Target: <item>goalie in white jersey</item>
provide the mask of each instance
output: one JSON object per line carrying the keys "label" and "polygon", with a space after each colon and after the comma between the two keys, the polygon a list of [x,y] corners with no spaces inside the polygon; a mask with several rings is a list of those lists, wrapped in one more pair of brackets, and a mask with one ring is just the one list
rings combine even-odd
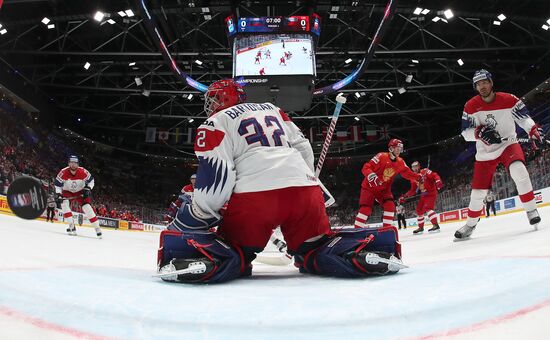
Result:
{"label": "goalie in white jersey", "polygon": [[[302,271],[318,274],[350,277],[395,272],[400,269],[400,252],[393,229],[376,239],[376,246],[371,242],[377,233],[364,229],[348,233],[331,233],[322,192],[314,172],[312,147],[298,128],[281,109],[270,103],[245,103],[246,95],[243,88],[233,80],[227,79],[212,83],[205,96],[205,111],[209,117],[196,131],[195,150],[199,162],[193,200],[183,202],[167,232],[161,235],[158,263],[160,275],[173,275],[168,278],[161,276],[164,280],[186,282],[220,282],[251,274],[251,262],[265,246],[275,228],[280,226],[290,253],[295,255],[296,264]],[[219,225],[216,235],[209,232],[208,228]],[[374,253],[374,247],[382,247],[386,252]],[[366,260],[367,253],[380,260]],[[346,260],[340,252],[348,254]]]}
{"label": "goalie in white jersey", "polygon": [[519,197],[527,213],[528,219],[531,225],[537,225],[541,220],[537,210],[531,181],[525,165],[525,159],[523,151],[517,142],[516,129],[516,124],[526,131],[534,142],[544,143],[543,129],[530,118],[528,110],[522,101],[512,94],[501,92],[494,92],[492,76],[488,71],[482,69],[475,72],[473,79],[473,85],[479,94],[468,101],[465,106],[462,118],[462,135],[466,141],[476,142],[476,158],[473,176],[471,198],[468,210],[468,218],[465,226],[456,231],[455,235],[456,239],[464,239],[469,237],[473,232],[482,212],[484,198],[491,187],[494,173],[499,164],[503,164],[508,170],[516,185]]}

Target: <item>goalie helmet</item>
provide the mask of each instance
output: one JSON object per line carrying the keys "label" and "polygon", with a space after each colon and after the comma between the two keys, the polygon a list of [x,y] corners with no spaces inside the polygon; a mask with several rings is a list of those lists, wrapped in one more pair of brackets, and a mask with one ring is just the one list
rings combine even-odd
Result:
{"label": "goalie helmet", "polygon": [[204,110],[209,117],[215,113],[226,108],[245,102],[247,97],[243,87],[232,79],[224,79],[215,82],[210,85],[205,95]]}
{"label": "goalie helmet", "polygon": [[479,81],[484,80],[488,80],[492,82],[492,74],[488,71],[484,69],[480,69],[480,70],[475,71],[474,75],[472,79],[474,89],[476,89],[476,83]]}

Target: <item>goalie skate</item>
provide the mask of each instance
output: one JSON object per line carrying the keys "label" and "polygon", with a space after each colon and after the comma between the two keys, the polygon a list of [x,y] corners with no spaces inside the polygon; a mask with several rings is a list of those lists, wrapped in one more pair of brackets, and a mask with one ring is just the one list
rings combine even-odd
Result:
{"label": "goalie skate", "polygon": [[68,234],[68,235],[73,236],[77,236],[76,229],[74,224],[70,224],[68,228],[66,230]]}
{"label": "goalie skate", "polygon": [[457,242],[457,241],[461,241],[468,240],[475,229],[476,226],[472,226],[464,225],[464,226],[457,230],[454,235],[455,237],[454,241]]}
{"label": "goalie skate", "polygon": [[214,262],[206,258],[198,258],[196,259],[172,259],[169,264],[162,267],[154,277],[158,277],[165,281],[174,282],[191,282],[196,281],[204,277],[214,270],[215,266]]}

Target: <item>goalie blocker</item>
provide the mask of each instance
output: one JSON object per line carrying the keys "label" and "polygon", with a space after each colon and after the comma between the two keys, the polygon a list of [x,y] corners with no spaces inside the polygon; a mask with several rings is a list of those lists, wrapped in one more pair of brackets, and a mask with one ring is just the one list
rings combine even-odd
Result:
{"label": "goalie blocker", "polygon": [[[373,275],[383,275],[395,273],[406,267],[401,261],[401,249],[396,228],[391,226],[386,228],[359,228],[339,231],[311,242],[305,242],[295,254],[295,265],[299,268],[300,272],[326,276],[343,277],[363,277]],[[185,283],[218,283],[228,281],[245,276],[250,276],[252,272],[252,265],[246,262],[242,249],[226,244],[217,234],[207,231],[185,232],[166,230],[161,233],[158,254],[158,271],[156,276],[166,281]]]}

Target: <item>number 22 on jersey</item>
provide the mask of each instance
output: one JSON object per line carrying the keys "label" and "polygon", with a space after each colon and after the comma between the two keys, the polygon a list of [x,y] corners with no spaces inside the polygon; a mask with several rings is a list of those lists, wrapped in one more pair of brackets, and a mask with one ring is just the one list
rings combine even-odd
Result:
{"label": "number 22 on jersey", "polygon": [[283,144],[282,137],[286,135],[279,120],[276,116],[268,115],[263,120],[259,120],[255,117],[243,119],[240,123],[238,130],[239,134],[245,138],[248,144],[260,143],[263,146],[282,146]]}

